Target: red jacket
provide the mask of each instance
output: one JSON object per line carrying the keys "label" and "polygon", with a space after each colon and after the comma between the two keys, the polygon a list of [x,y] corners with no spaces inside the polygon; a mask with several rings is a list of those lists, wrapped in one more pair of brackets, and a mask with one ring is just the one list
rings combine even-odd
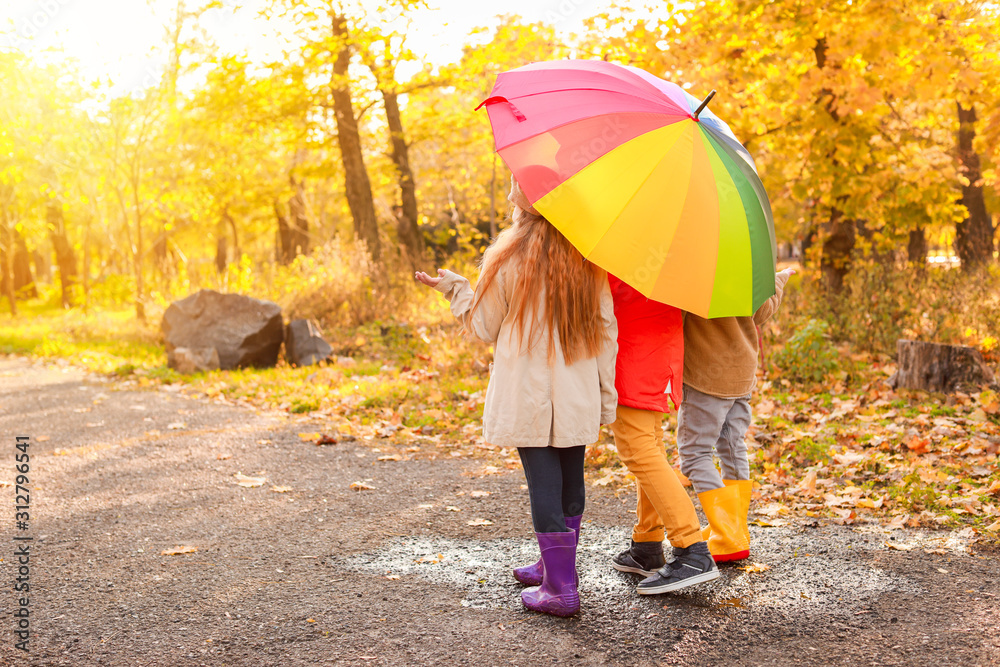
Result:
{"label": "red jacket", "polygon": [[676,407],[680,405],[682,395],[684,355],[682,310],[649,299],[609,273],[609,279],[618,327],[618,348],[615,383],[619,404],[634,408],[662,412],[670,411],[668,396]]}

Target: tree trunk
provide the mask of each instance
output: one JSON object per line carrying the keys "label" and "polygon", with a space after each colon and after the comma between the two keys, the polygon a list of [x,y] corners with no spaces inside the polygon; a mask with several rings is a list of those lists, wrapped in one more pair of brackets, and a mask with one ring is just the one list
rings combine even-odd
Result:
{"label": "tree trunk", "polygon": [[924,227],[909,231],[909,236],[907,249],[908,261],[919,269],[923,269],[926,267],[928,250],[928,245]]}
{"label": "tree trunk", "polygon": [[12,317],[17,315],[16,297],[14,288],[13,271],[13,260],[15,247],[13,240],[13,232],[8,215],[8,209],[5,201],[0,210],[0,244],[0,268],[2,272],[0,279],[4,296],[8,299]]}
{"label": "tree trunk", "polygon": [[61,203],[51,199],[46,205],[46,220],[56,255],[57,264],[59,268],[61,289],[61,299],[63,308],[71,308],[74,304],[74,288],[78,281],[78,275],[75,255],[66,235],[65,223]]}
{"label": "tree trunk", "polygon": [[92,219],[88,216],[85,223],[83,233],[81,278],[81,282],[84,312],[89,314],[89,272],[91,260],[90,241],[90,232],[92,224]]}
{"label": "tree trunk", "polygon": [[142,212],[139,194],[138,177],[133,177],[132,184],[133,203],[135,211],[136,243],[133,253],[133,260],[136,283],[135,308],[137,320],[141,323],[145,323],[144,294],[144,286],[142,266],[142,259],[144,254],[142,228]]}
{"label": "tree trunk", "polygon": [[962,222],[956,224],[956,251],[960,259],[963,270],[974,271],[993,261],[993,242],[994,230],[987,212],[984,199],[980,159],[973,147],[975,136],[976,111],[974,106],[964,107],[958,102],[959,129],[958,134],[958,157],[960,174],[968,181],[963,182],[961,202],[967,211],[967,218]]}
{"label": "tree trunk", "polygon": [[348,74],[350,51],[346,18],[334,12],[331,16],[332,34],[338,45],[331,88],[337,128],[338,141],[345,173],[345,191],[357,238],[365,243],[368,251],[376,262],[380,259],[381,251],[374,205],[370,182],[364,163],[359,131],[352,104]]}
{"label": "tree trunk", "polygon": [[854,247],[856,235],[856,228],[854,220],[845,220],[839,209],[833,208],[828,222],[824,224],[824,233],[821,263],[821,269],[827,290],[833,294],[840,294],[843,289],[844,279],[849,270],[851,254]]}
{"label": "tree trunk", "polygon": [[[821,266],[825,287],[831,294],[840,294],[843,289],[844,278],[849,270],[856,237],[856,226],[854,220],[845,220],[842,212],[837,205],[832,205],[827,222],[823,223],[823,240]],[[837,98],[832,90],[824,88],[820,92],[816,103],[822,105],[831,118],[840,126],[841,119],[836,107]],[[814,52],[817,68],[823,70],[827,64],[827,53],[828,45],[825,37],[820,37],[814,46]]]}
{"label": "tree trunk", "polygon": [[299,255],[309,254],[309,222],[306,210],[303,181],[298,181],[290,174],[290,182],[294,190],[294,194],[289,200],[289,218],[291,253],[292,260]]}
{"label": "tree trunk", "polygon": [[897,370],[888,381],[893,388],[917,389],[932,392],[948,393],[960,390],[976,391],[980,386],[993,384],[995,379],[991,370],[987,367],[978,351],[971,347],[947,345],[901,339],[897,343]]}
{"label": "tree trunk", "polygon": [[220,275],[225,272],[228,262],[228,253],[227,230],[224,220],[220,219],[217,223],[216,236],[216,245],[215,264],[217,271]]}
{"label": "tree trunk", "polygon": [[397,216],[397,227],[398,239],[404,248],[412,268],[416,270],[423,268],[424,254],[424,241],[418,225],[418,208],[415,192],[415,186],[412,169],[409,162],[408,152],[398,104],[397,93],[384,90],[382,92],[392,147],[392,158],[397,170],[401,201],[400,212]]}
{"label": "tree trunk", "polygon": [[[23,234],[13,228],[14,242],[13,277],[14,290],[20,298],[35,298],[39,295],[31,269],[31,257]],[[40,263],[36,262],[36,266]]]}
{"label": "tree trunk", "polygon": [[152,252],[154,259],[155,268],[161,279],[165,281],[167,277],[169,269],[168,236],[167,230],[165,228],[161,230],[152,246]]}
{"label": "tree trunk", "polygon": [[280,203],[276,198],[273,203],[274,212],[277,220],[276,243],[276,258],[279,263],[283,265],[289,264],[294,258],[294,254],[292,242],[292,232],[287,219],[283,214]]}
{"label": "tree trunk", "polygon": [[242,252],[239,240],[237,227],[235,221],[235,220],[229,212],[227,207],[223,213],[223,219],[228,225],[229,229],[232,233],[232,238],[234,250],[234,257],[236,261],[240,261],[242,257]]}

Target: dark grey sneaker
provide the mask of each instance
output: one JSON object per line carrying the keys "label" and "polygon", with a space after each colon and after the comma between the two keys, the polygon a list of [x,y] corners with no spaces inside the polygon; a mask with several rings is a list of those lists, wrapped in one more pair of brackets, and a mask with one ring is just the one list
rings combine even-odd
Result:
{"label": "dark grey sneaker", "polygon": [[652,575],[638,584],[637,593],[644,595],[659,594],[678,590],[690,586],[714,580],[720,576],[718,569],[710,553],[706,542],[700,542],[683,549],[674,548],[673,553],[673,559]]}
{"label": "dark grey sneaker", "polygon": [[654,575],[658,569],[664,565],[665,561],[662,542],[639,542],[631,541],[629,548],[613,557],[613,567],[619,571],[640,574],[648,577]]}

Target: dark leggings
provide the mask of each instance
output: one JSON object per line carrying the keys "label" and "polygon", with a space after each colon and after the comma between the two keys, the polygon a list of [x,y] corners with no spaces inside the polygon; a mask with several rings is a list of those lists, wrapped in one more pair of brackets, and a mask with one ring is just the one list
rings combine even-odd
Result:
{"label": "dark leggings", "polygon": [[532,520],[535,532],[542,533],[567,532],[565,517],[583,515],[585,503],[584,464],[585,446],[563,448],[547,447],[530,447],[518,448],[528,487],[531,507]]}

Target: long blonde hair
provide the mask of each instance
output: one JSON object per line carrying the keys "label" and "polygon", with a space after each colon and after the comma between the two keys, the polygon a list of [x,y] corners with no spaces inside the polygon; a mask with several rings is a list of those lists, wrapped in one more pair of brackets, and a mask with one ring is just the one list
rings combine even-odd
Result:
{"label": "long blonde hair", "polygon": [[[547,332],[549,343],[549,364],[555,361],[553,341],[557,333],[566,364],[598,355],[606,340],[600,309],[600,296],[606,277],[605,272],[585,259],[554,226],[543,217],[515,207],[511,217],[513,224],[500,233],[484,254],[473,309],[474,313],[495,279],[498,271],[509,259],[519,266],[516,281],[508,290],[510,306],[519,347],[527,334],[530,347],[536,341],[540,326]],[[544,294],[544,321],[539,321],[539,305]]]}

